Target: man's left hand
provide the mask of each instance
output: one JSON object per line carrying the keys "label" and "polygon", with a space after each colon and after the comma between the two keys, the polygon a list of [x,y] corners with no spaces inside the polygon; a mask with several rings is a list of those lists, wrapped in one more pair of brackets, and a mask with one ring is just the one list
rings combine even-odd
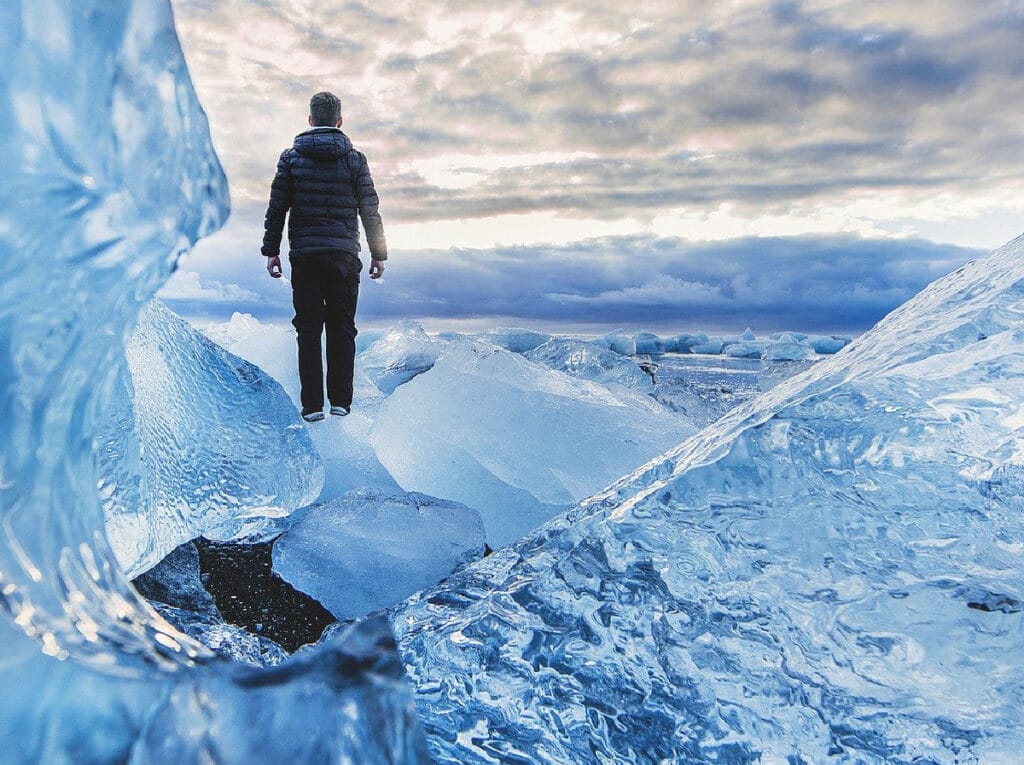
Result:
{"label": "man's left hand", "polygon": [[371,279],[379,279],[383,275],[384,267],[384,261],[372,259],[369,270],[369,275]]}
{"label": "man's left hand", "polygon": [[282,270],[281,261],[279,256],[267,257],[267,262],[266,267],[271,277],[276,278],[280,278],[282,275]]}

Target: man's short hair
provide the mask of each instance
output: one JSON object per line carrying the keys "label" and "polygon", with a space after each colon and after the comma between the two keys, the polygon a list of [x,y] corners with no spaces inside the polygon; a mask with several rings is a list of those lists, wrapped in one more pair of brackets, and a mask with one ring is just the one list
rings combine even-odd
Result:
{"label": "man's short hair", "polygon": [[336,126],[341,116],[341,103],[339,98],[331,92],[317,92],[310,100],[310,114],[313,126]]}

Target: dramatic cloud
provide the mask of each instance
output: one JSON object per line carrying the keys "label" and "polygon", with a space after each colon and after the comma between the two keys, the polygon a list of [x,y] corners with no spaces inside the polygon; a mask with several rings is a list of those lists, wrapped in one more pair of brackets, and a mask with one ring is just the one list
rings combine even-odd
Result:
{"label": "dramatic cloud", "polygon": [[[316,88],[333,88],[342,96],[350,135],[368,153],[384,199],[386,220],[395,224],[542,212],[576,218],[648,220],[666,212],[683,218],[729,205],[737,216],[757,218],[856,205],[879,194],[899,196],[902,206],[891,213],[917,223],[934,218],[933,200],[954,192],[969,206],[981,199],[1020,214],[1024,159],[1024,5],[1018,0],[896,0],[710,3],[691,1],[622,3],[609,0],[557,0],[550,3],[435,0],[368,5],[352,2],[177,0],[176,7],[185,47],[238,201],[262,199],[278,153],[303,126],[307,98]],[[947,206],[946,218],[977,213]],[[909,223],[900,233],[919,233],[928,227]]]}
{"label": "dramatic cloud", "polygon": [[[318,89],[335,90],[343,100],[346,131],[369,158],[394,259],[383,286],[363,286],[360,320],[379,323],[407,315],[445,322],[502,320],[592,327],[624,325],[861,331],[935,277],[1021,232],[1024,211],[1024,0],[862,0],[858,3],[666,0],[624,4],[617,0],[421,0],[370,4],[337,0],[173,0],[183,44],[232,188],[234,212],[227,228],[197,250],[186,266],[206,283],[238,284],[237,309],[282,318],[291,312],[287,283],[269,281],[258,255],[266,198],[278,155],[305,126],[308,97]],[[219,317],[230,304],[205,301],[198,286],[179,309]]]}
{"label": "dramatic cloud", "polygon": [[[407,251],[389,262],[383,285],[364,279],[360,299],[361,323],[380,325],[405,317],[419,318],[438,328],[464,322],[524,324],[564,330],[607,331],[618,325],[667,331],[718,330],[739,331],[748,325],[762,331],[787,329],[833,332],[861,332],[929,283],[977,255],[976,251],[918,241],[868,240],[851,237],[754,238],[697,244],[678,239],[634,236],[605,238],[558,246]],[[233,310],[249,312],[263,319],[290,319],[289,295],[280,282],[268,278],[258,256],[234,259],[232,279],[261,295],[259,299],[214,307],[187,303],[174,305],[187,314],[223,319]],[[230,262],[210,257],[221,273]]]}

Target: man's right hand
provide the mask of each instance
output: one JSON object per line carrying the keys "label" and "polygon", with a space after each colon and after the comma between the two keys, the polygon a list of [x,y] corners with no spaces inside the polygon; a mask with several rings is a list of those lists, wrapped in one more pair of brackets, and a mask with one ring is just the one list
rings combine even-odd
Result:
{"label": "man's right hand", "polygon": [[266,268],[271,277],[276,278],[280,278],[282,275],[282,270],[281,261],[279,256],[273,256],[267,258]]}
{"label": "man's right hand", "polygon": [[382,277],[384,269],[384,261],[373,259],[371,259],[371,264],[369,270],[369,275],[371,279],[378,279]]}

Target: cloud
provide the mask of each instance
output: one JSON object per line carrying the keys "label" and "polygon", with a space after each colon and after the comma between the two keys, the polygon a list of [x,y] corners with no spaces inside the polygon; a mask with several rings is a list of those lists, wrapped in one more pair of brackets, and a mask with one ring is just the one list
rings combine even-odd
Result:
{"label": "cloud", "polygon": [[[669,208],[704,209],[726,203],[751,218],[806,204],[834,205],[848,196],[900,189],[925,210],[934,197],[952,192],[969,199],[1019,188],[1024,175],[1024,48],[1024,18],[1018,1],[901,0],[838,4],[821,0],[780,3],[645,2],[628,8],[610,0],[557,0],[551,3],[432,0],[405,6],[400,14],[356,2],[177,0],[175,6],[183,43],[237,202],[263,198],[278,154],[303,127],[308,95],[323,86],[338,90],[345,105],[346,129],[370,157],[389,221],[455,220],[550,210],[602,219],[655,216]],[[457,178],[432,171],[450,155],[477,157]],[[512,166],[488,160],[495,155],[525,158]],[[576,157],[568,161],[535,163],[536,156]]]}
{"label": "cloud", "polygon": [[251,301],[259,299],[257,293],[232,283],[225,284],[214,280],[202,282],[198,272],[178,270],[173,275],[157,294],[160,299],[168,301],[185,302],[234,303],[240,301]]}
{"label": "cloud", "polygon": [[[700,243],[676,237],[633,236],[602,237],[565,245],[393,250],[382,284],[362,281],[359,323],[386,324],[408,316],[439,325],[472,320],[479,324],[529,324],[564,330],[589,327],[593,331],[609,330],[618,325],[669,331],[756,329],[861,332],[933,281],[980,253],[974,250],[916,240],[868,239],[847,235],[760,238],[752,237]],[[186,266],[200,273],[225,274],[259,299],[191,305],[186,313],[225,318],[235,309],[278,320],[291,319],[290,295],[285,285],[266,276],[261,258],[240,252],[229,225],[224,240],[213,237],[201,244]]]}

